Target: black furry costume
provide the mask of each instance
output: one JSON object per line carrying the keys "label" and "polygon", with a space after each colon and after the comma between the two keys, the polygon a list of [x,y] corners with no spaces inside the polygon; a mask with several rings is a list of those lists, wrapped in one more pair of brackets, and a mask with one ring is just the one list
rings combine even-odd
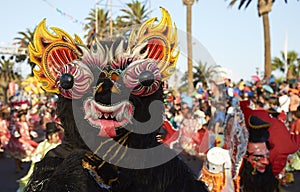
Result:
{"label": "black furry costume", "polygon": [[[44,60],[47,66],[51,63],[63,65],[59,73],[52,75],[57,77],[53,84],[49,83],[52,78],[45,79],[49,68],[42,69],[34,74],[48,83],[44,88],[49,92],[58,87],[59,99],[57,105],[57,113],[62,123],[65,133],[62,144],[56,148],[48,152],[44,159],[35,165],[35,169],[25,191],[49,191],[53,192],[72,191],[84,192],[88,191],[119,192],[202,192],[207,191],[206,186],[200,181],[196,177],[174,152],[161,143],[157,142],[156,137],[163,122],[163,84],[164,78],[168,77],[171,70],[160,67],[153,67],[145,58],[150,58],[158,60],[165,57],[155,56],[149,57],[151,51],[158,48],[141,47],[139,52],[140,56],[148,51],[147,55],[133,71],[127,71],[126,66],[132,67],[130,63],[138,60],[141,58],[131,58],[120,64],[118,70],[125,70],[116,74],[123,77],[115,80],[113,75],[115,68],[109,67],[99,69],[102,63],[93,54],[99,51],[108,55],[111,48],[117,56],[117,50],[124,47],[122,43],[111,44],[103,43],[96,43],[96,48],[88,50],[79,46],[78,40],[74,43],[65,32],[57,31],[57,36],[47,34],[43,36],[45,29],[43,22],[36,31],[35,39],[36,43],[30,46],[31,53],[30,58],[42,68]],[[80,95],[82,89],[86,84],[76,87],[76,81],[81,77],[76,77],[76,73],[83,73],[84,78],[91,74],[96,78],[91,83],[96,88],[86,90]],[[150,149],[160,147],[159,153],[138,156],[130,153],[130,149]],[[86,61],[100,62],[96,68],[88,64],[89,69],[84,68],[78,61],[59,63],[70,58]],[[138,87],[128,87],[125,80],[138,71]],[[174,157],[168,161],[152,166],[146,164],[166,156]],[[137,133],[136,130],[146,130],[154,127],[155,129],[148,133]],[[154,46],[165,42],[157,38]],[[169,14],[162,8],[163,13],[168,21]],[[157,70],[163,74],[157,78],[155,74]],[[97,132],[105,127],[107,132],[99,133]],[[147,70],[137,68],[140,66],[148,66]],[[52,39],[60,37],[59,44]],[[129,115],[134,120],[131,124],[128,119]],[[168,60],[174,68],[172,57]],[[45,48],[44,52],[39,50],[39,46]],[[168,44],[173,49],[176,43]],[[139,43],[153,40],[149,38]],[[63,47],[58,52],[56,46]],[[124,115],[118,117],[117,111]],[[42,58],[52,54],[51,58]],[[119,127],[120,122],[127,123]],[[162,34],[169,33],[165,29]],[[71,54],[67,54],[68,50],[72,50]],[[114,124],[115,133],[111,128]],[[97,122],[102,126],[97,128]],[[153,105],[154,101],[160,101]],[[101,136],[105,133],[109,136]],[[86,52],[91,55],[85,56]],[[150,108],[154,105],[154,110]]]}
{"label": "black furry costume", "polygon": [[273,174],[272,170],[271,165],[266,166],[266,171],[263,173],[258,173],[254,175],[252,174],[253,170],[252,164],[245,160],[244,165],[241,170],[240,177],[241,175],[241,181],[240,179],[241,184],[241,188],[243,192],[275,192],[278,186],[278,181]]}

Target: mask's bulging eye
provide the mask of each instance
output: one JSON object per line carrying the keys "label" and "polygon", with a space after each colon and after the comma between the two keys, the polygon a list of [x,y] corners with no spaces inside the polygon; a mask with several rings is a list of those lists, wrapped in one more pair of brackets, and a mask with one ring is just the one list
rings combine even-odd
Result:
{"label": "mask's bulging eye", "polygon": [[154,74],[150,71],[145,71],[141,72],[141,73],[138,78],[140,83],[144,86],[150,86],[154,83],[155,79]]}
{"label": "mask's bulging eye", "polygon": [[122,79],[127,88],[131,89],[131,93],[134,95],[143,96],[147,96],[152,94],[158,90],[160,86],[161,80],[161,75],[159,70],[155,61],[143,60],[138,60],[134,62],[122,73]]}
{"label": "mask's bulging eye", "polygon": [[61,76],[59,82],[60,80],[60,86],[64,89],[71,89],[73,87],[74,83],[74,78],[71,74],[67,73],[63,73],[65,74],[61,74],[63,75]]}
{"label": "mask's bulging eye", "polygon": [[72,99],[78,99],[80,98],[87,92],[94,80],[94,77],[90,69],[89,69],[87,65],[85,65],[79,61],[75,60],[70,63],[67,64],[60,68],[60,71],[57,76],[56,81],[56,86],[57,86],[59,90],[61,95],[67,98]]}

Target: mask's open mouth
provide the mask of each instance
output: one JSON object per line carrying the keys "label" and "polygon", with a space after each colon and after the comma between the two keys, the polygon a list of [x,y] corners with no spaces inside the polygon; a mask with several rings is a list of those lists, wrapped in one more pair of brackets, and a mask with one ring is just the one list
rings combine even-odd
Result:
{"label": "mask's open mouth", "polygon": [[266,165],[259,165],[261,166],[257,166],[256,168],[258,172],[263,173],[264,173],[266,169]]}
{"label": "mask's open mouth", "polygon": [[128,101],[123,101],[119,103],[110,105],[109,106],[98,103],[93,99],[92,98],[88,98],[84,103],[85,118],[92,126],[100,129],[99,136],[104,136],[115,137],[116,135],[116,129],[123,127],[130,123],[132,118],[134,109],[132,104]]}

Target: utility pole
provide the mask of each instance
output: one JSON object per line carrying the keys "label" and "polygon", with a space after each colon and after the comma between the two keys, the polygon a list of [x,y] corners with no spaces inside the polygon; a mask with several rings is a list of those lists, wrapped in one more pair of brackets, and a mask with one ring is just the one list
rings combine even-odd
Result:
{"label": "utility pole", "polygon": [[110,37],[112,38],[113,29],[113,25],[112,14],[112,0],[110,0]]}
{"label": "utility pole", "polygon": [[98,34],[98,5],[97,0],[95,0],[95,4],[96,2],[95,7],[95,38],[97,38]]}

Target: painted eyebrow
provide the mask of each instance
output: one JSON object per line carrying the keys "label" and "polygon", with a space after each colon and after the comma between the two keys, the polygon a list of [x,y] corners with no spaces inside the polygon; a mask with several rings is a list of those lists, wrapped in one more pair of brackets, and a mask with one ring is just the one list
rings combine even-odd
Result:
{"label": "painted eyebrow", "polygon": [[265,154],[258,154],[250,153],[249,155],[255,156],[258,157],[262,157],[269,156],[271,154],[269,152]]}

